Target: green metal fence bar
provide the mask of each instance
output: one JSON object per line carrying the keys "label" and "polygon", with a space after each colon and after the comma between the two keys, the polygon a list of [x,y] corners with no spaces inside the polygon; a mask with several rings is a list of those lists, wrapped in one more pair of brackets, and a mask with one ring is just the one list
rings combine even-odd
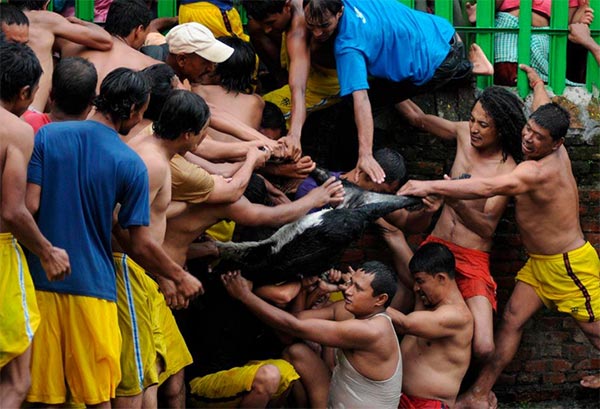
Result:
{"label": "green metal fence bar", "polygon": [[408,7],[413,8],[414,8],[414,0],[399,0],[401,3]]}
{"label": "green metal fence bar", "polygon": [[[594,58],[591,53],[588,52],[587,64],[586,79],[586,84],[588,91],[592,92],[593,84],[600,89],[600,68],[598,63]],[[600,19],[598,15],[598,11],[600,11],[600,0],[591,0],[590,5],[596,12],[596,17],[590,26],[591,30],[600,30]],[[600,44],[600,31],[597,31],[595,35],[592,36],[596,42]]]}
{"label": "green metal fence bar", "polygon": [[[476,25],[477,29],[485,29],[494,27],[495,15],[495,1],[481,1],[477,3],[477,16]],[[489,60],[493,65],[494,57],[494,34],[491,32],[486,32],[482,30],[477,32],[476,37],[476,42],[482,49]],[[492,76],[479,76],[477,79],[477,86],[482,89],[490,86],[493,84],[493,80]]]}
{"label": "green metal fence bar", "polygon": [[173,17],[178,15],[177,4],[176,0],[158,0],[157,7],[157,17]]}
{"label": "green metal fence bar", "polygon": [[448,19],[453,24],[453,0],[435,0],[435,15]]}
{"label": "green metal fence bar", "polygon": [[86,21],[93,22],[94,18],[94,0],[75,0],[75,11],[76,17]]}
{"label": "green metal fence bar", "polygon": [[[562,94],[565,88],[567,56],[567,33],[555,34],[551,35],[550,45],[549,66],[549,79],[548,84],[555,94]],[[568,18],[569,10],[567,2],[557,1],[553,1],[551,11],[550,27],[554,29],[561,29],[568,28]]]}
{"label": "green metal fence bar", "polygon": [[[530,47],[532,28],[531,24],[532,18],[532,0],[520,0],[519,19],[518,52],[518,64],[530,65],[531,51]],[[526,97],[529,92],[529,86],[527,77],[524,71],[517,69],[517,89],[521,97]]]}

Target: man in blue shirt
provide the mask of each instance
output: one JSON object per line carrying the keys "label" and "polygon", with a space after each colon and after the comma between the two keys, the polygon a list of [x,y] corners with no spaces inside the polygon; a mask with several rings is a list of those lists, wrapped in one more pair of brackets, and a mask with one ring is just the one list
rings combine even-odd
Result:
{"label": "man in blue shirt", "polygon": [[48,281],[37,256],[29,259],[40,311],[44,318],[33,344],[32,361],[32,385],[27,397],[27,401],[60,404],[66,402],[67,386],[72,402],[90,405],[109,404],[121,376],[119,361],[121,342],[117,316],[115,272],[112,260],[111,233],[113,226],[113,211],[119,203],[118,224],[129,231],[132,244],[130,253],[151,271],[163,274],[174,281],[181,296],[188,299],[201,291],[201,283],[168,258],[149,233],[148,226],[150,219],[147,169],[139,156],[122,142],[117,132],[126,134],[140,121],[148,103],[150,87],[144,74],[121,67],[108,74],[102,83],[99,96],[95,102],[97,112],[87,121],[68,121],[49,124],[38,131],[28,172],[27,202],[37,215],[39,226],[44,235],[66,249],[71,257],[72,274],[61,282]]}
{"label": "man in blue shirt", "polygon": [[[316,41],[326,42],[333,37],[336,62],[342,96],[352,95],[359,142],[359,156],[357,168],[378,183],[384,183],[385,173],[372,156],[373,137],[373,121],[369,96],[382,94],[385,100],[380,102],[397,103],[421,93],[430,92],[451,81],[463,80],[473,74],[492,75],[493,68],[480,48],[475,45],[471,47],[469,61],[462,56],[463,46],[450,23],[439,17],[410,9],[395,0],[308,0],[305,9],[306,23]],[[369,76],[375,77],[373,81],[368,81]]]}

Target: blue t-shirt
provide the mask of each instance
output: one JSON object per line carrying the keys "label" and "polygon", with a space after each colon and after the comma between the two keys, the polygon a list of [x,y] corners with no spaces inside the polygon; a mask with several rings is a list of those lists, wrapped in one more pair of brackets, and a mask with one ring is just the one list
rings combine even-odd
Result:
{"label": "blue t-shirt", "polygon": [[40,204],[37,219],[40,230],[55,246],[65,249],[68,253],[72,272],[64,281],[48,282],[38,257],[29,255],[28,262],[36,289],[70,294],[87,296],[116,301],[116,287],[111,245],[112,215],[117,203],[121,204],[118,220],[123,229],[132,226],[148,226],[150,217],[148,175],[145,165],[139,156],[123,142],[114,130],[96,121],[54,122],[40,129],[36,135],[34,148],[28,171],[28,182],[41,186]]}
{"label": "blue t-shirt", "polygon": [[396,0],[343,0],[345,8],[339,22],[338,33],[335,42],[335,56],[342,97],[355,91],[368,89],[367,75],[396,82],[408,80],[419,86],[431,79],[435,71],[442,63],[450,51],[449,43],[455,32],[453,26],[446,20],[437,16],[413,10],[403,5]]}
{"label": "blue t-shirt", "polygon": [[[310,191],[319,186],[315,180],[309,175],[298,187],[295,196],[295,201],[307,195]],[[331,176],[335,176],[338,180],[343,172],[330,172]],[[323,206],[325,207],[311,209],[308,213],[313,213],[329,206]]]}

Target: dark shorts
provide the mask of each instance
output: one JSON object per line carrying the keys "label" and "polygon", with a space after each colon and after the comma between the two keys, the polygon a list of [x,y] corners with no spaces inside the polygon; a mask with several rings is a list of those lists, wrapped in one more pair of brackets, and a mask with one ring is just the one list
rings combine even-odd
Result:
{"label": "dark shorts", "polygon": [[447,56],[440,66],[436,70],[433,76],[427,83],[420,85],[416,85],[412,81],[408,80],[397,82],[390,81],[385,79],[375,78],[369,81],[369,97],[373,107],[379,107],[394,104],[421,94],[432,92],[443,86],[451,83],[458,85],[463,83],[471,79],[473,67],[471,62],[467,59],[465,54],[464,43],[455,35],[450,42],[451,48]]}

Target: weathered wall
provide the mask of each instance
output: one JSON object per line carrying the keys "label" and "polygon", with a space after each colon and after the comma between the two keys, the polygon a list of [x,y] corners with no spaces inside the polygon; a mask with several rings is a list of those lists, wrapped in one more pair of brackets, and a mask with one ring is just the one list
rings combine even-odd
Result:
{"label": "weathered wall", "polygon": [[[600,401],[599,392],[582,389],[577,382],[583,374],[600,370],[600,353],[595,351],[570,317],[545,310],[538,313],[528,324],[517,356],[506,369],[495,388],[501,402],[561,399],[588,399]],[[568,107],[573,117],[572,126],[566,142],[580,190],[580,207],[582,227],[587,239],[600,250],[600,108],[599,100],[580,90],[572,90],[556,100]],[[411,176],[420,179],[440,178],[450,167],[455,152],[454,145],[413,129],[392,110],[376,112],[376,145],[393,147],[401,152],[407,160]],[[305,150],[318,162],[334,170],[351,169],[356,162],[356,145],[351,106],[343,105],[326,112],[316,113],[307,126],[303,139]],[[492,253],[492,273],[498,283],[499,312],[503,309],[514,284],[514,277],[526,258],[514,220],[514,209],[510,206],[499,224]],[[415,99],[425,112],[437,114],[451,120],[467,120],[473,100],[474,90],[444,92]],[[385,246],[371,231],[347,255],[347,259],[355,261],[373,257],[387,258]],[[409,237],[410,242],[414,247],[422,240],[423,235]]]}

